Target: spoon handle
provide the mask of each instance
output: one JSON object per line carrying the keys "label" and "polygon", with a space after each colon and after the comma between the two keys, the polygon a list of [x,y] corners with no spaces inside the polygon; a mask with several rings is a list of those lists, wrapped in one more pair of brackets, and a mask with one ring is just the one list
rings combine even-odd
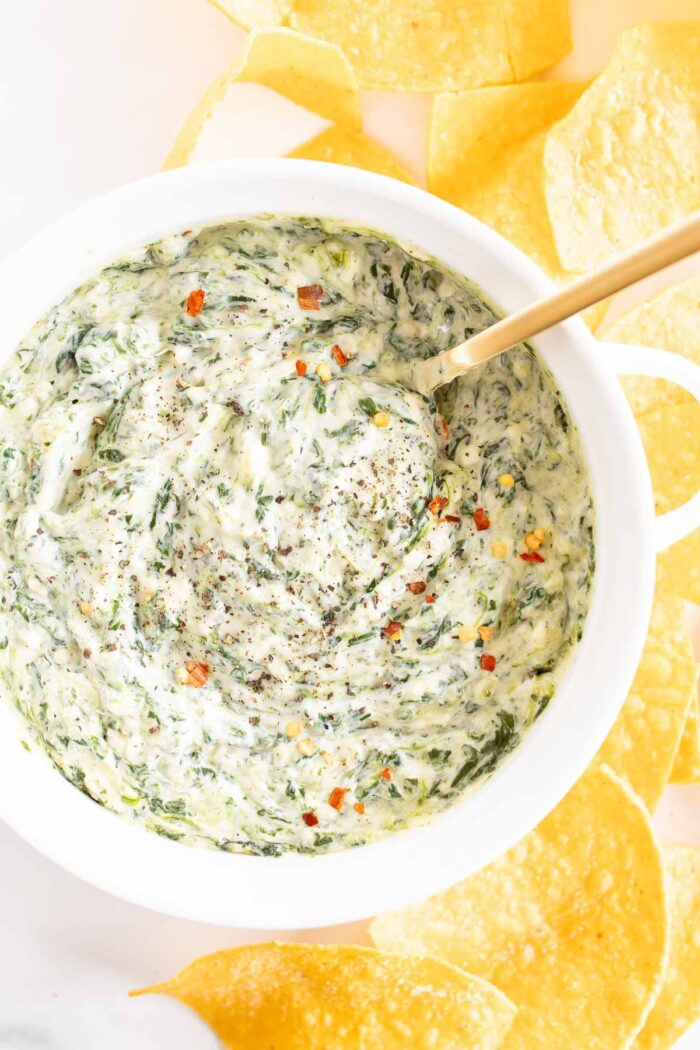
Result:
{"label": "spoon handle", "polygon": [[572,281],[554,293],[501,320],[466,341],[419,364],[421,385],[430,390],[452,380],[469,369],[515,346],[611,295],[662,269],[700,249],[700,212],[696,212],[687,220],[646,241],[640,246],[617,257],[603,266]]}

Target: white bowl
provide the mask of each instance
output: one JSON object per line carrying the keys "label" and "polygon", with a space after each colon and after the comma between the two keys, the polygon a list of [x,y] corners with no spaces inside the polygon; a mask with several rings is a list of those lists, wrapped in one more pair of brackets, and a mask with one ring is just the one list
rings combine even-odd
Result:
{"label": "white bowl", "polygon": [[[662,352],[598,346],[581,320],[574,319],[536,339],[537,350],[552,371],[580,430],[590,471],[597,516],[597,566],[590,610],[582,640],[552,703],[511,756],[484,785],[427,825],[363,847],[320,856],[253,857],[187,847],[156,836],[98,806],[70,785],[42,755],[22,749],[22,720],[9,704],[0,704],[0,816],[38,850],[89,882],[140,905],[195,920],[253,928],[312,927],[354,920],[431,894],[472,873],[515,843],[553,808],[589,764],[620,709],[638,663],[648,621],[653,586],[655,548],[677,539],[700,521],[699,497],[655,524],[649,477],[637,429],[609,362],[625,371],[654,372],[682,382],[700,398],[700,369]],[[473,280],[507,313],[552,290],[550,281],[528,259],[494,232],[459,210],[422,191],[384,177],[349,168],[307,161],[251,160],[189,167],[136,182],[87,204],[48,229],[0,267],[3,302],[1,357],[9,356],[34,321],[91,273],[131,248],[174,230],[260,212],[332,217],[379,230],[417,246]]]}

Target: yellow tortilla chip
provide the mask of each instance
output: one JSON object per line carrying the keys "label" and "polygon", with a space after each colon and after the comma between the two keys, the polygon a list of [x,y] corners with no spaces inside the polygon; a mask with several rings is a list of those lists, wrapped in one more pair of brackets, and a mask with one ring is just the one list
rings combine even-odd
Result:
{"label": "yellow tortilla chip", "polygon": [[415,185],[415,181],[411,175],[389,151],[361,132],[334,125],[286,155],[290,157],[317,160],[346,165],[380,173]]}
{"label": "yellow tortilla chip", "polygon": [[685,618],[682,600],[665,592],[657,583],[649,630],[637,673],[619,716],[596,757],[596,763],[605,763],[628,782],[650,811],[654,809],[670,776],[687,716],[695,696],[697,668],[693,659],[689,631]]}
{"label": "yellow tortilla chip", "polygon": [[689,404],[671,404],[636,416],[650,469],[657,513],[664,513],[684,503],[700,489],[700,404],[693,402]]}
{"label": "yellow tortilla chip", "polygon": [[300,31],[335,42],[344,48],[363,87],[420,91],[447,91],[485,84],[506,83],[529,76],[553,64],[571,48],[567,0],[489,0],[355,0],[294,0],[290,24]]}
{"label": "yellow tortilla chip", "polygon": [[667,944],[667,922],[662,861],[646,810],[624,782],[604,767],[589,770],[550,815],[512,850],[467,880],[422,903],[376,919],[370,930],[380,948],[434,953],[495,983],[520,1009],[505,1046],[509,1050],[548,1050],[580,1047],[613,1050],[628,1046],[646,1019],[663,977]]}
{"label": "yellow tortilla chip", "polygon": [[609,65],[572,109],[571,113],[549,132],[544,152],[546,199],[559,256],[567,270],[580,271],[591,269],[700,207],[700,22],[654,22],[623,31]]}
{"label": "yellow tortilla chip", "polygon": [[[585,89],[585,84],[553,81],[486,88],[436,96],[433,104],[428,139],[428,184],[431,191],[470,213],[496,230],[527,254],[555,281],[562,282],[571,277],[562,266],[555,246],[544,195],[543,153],[546,133],[552,125],[566,115]],[[608,303],[601,303],[586,312],[585,319],[593,330],[600,324]]]}
{"label": "yellow tortilla chip", "polygon": [[696,604],[700,604],[700,529],[696,529],[692,534],[663,552],[657,556],[657,580],[666,591],[672,592]]}
{"label": "yellow tortilla chip", "polygon": [[[610,341],[635,344],[662,349],[684,356],[700,365],[700,275],[669,287],[651,299],[632,309],[606,328],[603,338]],[[625,377],[623,384],[635,414],[663,407],[668,404],[695,403],[691,395],[677,385],[646,377]]]}
{"label": "yellow tortilla chip", "polygon": [[250,35],[242,56],[236,59],[228,69],[214,80],[181,129],[163,165],[167,169],[186,164],[194,149],[202,129],[217,105],[224,97],[230,85],[237,82],[254,82],[265,86],[285,96],[297,104],[313,111],[326,119],[356,128],[361,127],[361,114],[357,82],[347,59],[339,47],[283,28],[261,31]]}
{"label": "yellow tortilla chip", "polygon": [[[639,424],[648,456],[658,510],[669,509],[687,499],[698,487],[700,435],[700,407],[688,393],[676,385],[648,377],[626,377],[622,383]],[[667,289],[652,299],[631,310],[605,330],[603,338],[611,341],[644,345],[680,354],[700,364],[700,277],[693,277]],[[696,532],[660,555],[657,562],[658,577],[665,590],[700,604],[700,532]]]}
{"label": "yellow tortilla chip", "polygon": [[504,0],[504,11],[509,47],[509,57],[515,81],[523,81],[540,71],[554,64],[568,52],[572,46],[568,3],[547,0]]}
{"label": "yellow tortilla chip", "polygon": [[669,960],[661,990],[644,1027],[633,1045],[635,1050],[669,1050],[688,1027],[700,1017],[700,851],[688,848],[672,848],[664,851],[671,930]]}
{"label": "yellow tortilla chip", "polygon": [[697,697],[694,697],[691,703],[675,759],[670,779],[671,783],[692,783],[700,780],[700,722]]}
{"label": "yellow tortilla chip", "polygon": [[404,1050],[494,1050],[501,1046],[517,1012],[505,995],[486,982],[440,960],[431,958],[407,958],[362,947],[267,943],[228,949],[198,959],[170,981],[131,994],[157,993],[171,995],[198,1012],[227,1047],[240,1050]]}
{"label": "yellow tortilla chip", "polygon": [[586,87],[583,83],[545,82],[480,89],[436,96],[433,104],[428,139],[428,184],[431,191],[472,214],[494,228],[533,258],[551,277],[562,280],[565,275],[556,252],[545,204],[542,169],[544,136],[549,127],[567,113]]}
{"label": "yellow tortilla chip", "polygon": [[215,6],[240,26],[247,29],[267,29],[285,24],[290,12],[293,0],[210,0]]}

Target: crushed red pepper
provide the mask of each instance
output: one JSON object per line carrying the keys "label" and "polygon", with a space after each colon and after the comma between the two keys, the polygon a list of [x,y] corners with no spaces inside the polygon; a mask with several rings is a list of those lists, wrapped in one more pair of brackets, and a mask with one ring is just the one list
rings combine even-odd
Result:
{"label": "crushed red pepper", "polygon": [[445,515],[443,519],[445,522],[452,523],[460,523],[461,519],[458,515]]}
{"label": "crushed red pepper", "polygon": [[388,625],[383,630],[389,639],[393,641],[397,641],[401,638],[402,628],[402,624],[397,621],[390,621]]}
{"label": "crushed red pepper", "polygon": [[188,684],[196,688],[202,688],[207,682],[209,677],[210,669],[209,665],[203,662],[190,660],[186,662],[185,666],[189,676]]}
{"label": "crushed red pepper", "polygon": [[473,518],[476,527],[478,531],[483,531],[490,528],[490,520],[483,507],[479,507],[474,511]]}
{"label": "crushed red pepper", "polygon": [[186,302],[186,310],[189,316],[197,316],[201,312],[205,298],[205,291],[202,289],[198,289],[191,292],[188,296]]}
{"label": "crushed red pepper", "polygon": [[543,563],[545,558],[535,551],[528,551],[520,553],[520,558],[524,561],[534,563]]}
{"label": "crushed red pepper", "polygon": [[297,358],[295,365],[296,373],[298,377],[302,377],[306,376],[308,369],[307,363]]}
{"label": "crushed red pepper", "polygon": [[436,596],[433,594],[427,594],[425,598],[426,603],[429,604],[433,604],[436,600]]}
{"label": "crushed red pepper", "polygon": [[443,509],[447,506],[448,500],[446,497],[436,496],[427,503],[427,508],[435,515],[439,515]]}
{"label": "crushed red pepper", "polygon": [[491,653],[483,653],[481,657],[480,664],[480,669],[491,672],[496,668],[496,659]]}
{"label": "crushed red pepper", "polygon": [[336,787],[332,791],[328,799],[328,804],[337,811],[339,812],[342,808],[347,789]]}
{"label": "crushed red pepper", "polygon": [[389,782],[391,779],[391,773],[390,768],[386,767],[381,770],[379,777]]}
{"label": "crushed red pepper", "polygon": [[415,595],[419,595],[423,593],[426,589],[426,583],[423,581],[415,581],[407,584],[406,587],[411,593]]}
{"label": "crushed red pepper", "polygon": [[344,353],[340,347],[337,343],[332,349],[332,354],[337,364],[341,367],[347,366],[348,362],[348,357]]}
{"label": "crushed red pepper", "polygon": [[297,287],[297,298],[299,306],[303,309],[316,311],[320,309],[319,304],[319,300],[323,297],[324,293],[322,286],[317,284],[306,286]]}
{"label": "crushed red pepper", "polygon": [[312,812],[306,812],[302,814],[302,818],[305,824],[309,827],[313,827],[318,825],[319,821],[317,816]]}

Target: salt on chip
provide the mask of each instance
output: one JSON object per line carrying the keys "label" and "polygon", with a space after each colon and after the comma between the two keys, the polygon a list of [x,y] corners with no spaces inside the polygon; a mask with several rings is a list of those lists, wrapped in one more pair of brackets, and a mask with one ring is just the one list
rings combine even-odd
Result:
{"label": "salt on chip", "polygon": [[[585,89],[585,84],[554,81],[476,89],[453,94],[439,94],[433,102],[428,139],[428,184],[431,191],[470,213],[496,230],[527,254],[555,281],[562,282],[569,278],[558,257],[547,212],[544,191],[543,152],[546,133],[556,122],[566,115]],[[586,313],[587,323],[595,330],[603,315],[606,304],[599,304]]]}
{"label": "salt on chip", "polygon": [[688,713],[670,777],[671,783],[693,783],[700,780],[700,721],[697,697],[694,697]]}
{"label": "salt on chip", "polygon": [[502,1045],[517,1010],[504,994],[486,982],[438,959],[404,957],[363,947],[268,943],[228,949],[198,959],[170,981],[131,994],[158,993],[173,996],[197,1011],[227,1047],[237,1050],[354,1050],[436,1050],[495,1050]]}
{"label": "salt on chip", "polygon": [[668,965],[658,997],[634,1045],[634,1050],[670,1050],[685,1030],[700,1017],[700,851],[689,848],[664,849],[671,931]]}
{"label": "salt on chip", "polygon": [[547,204],[559,255],[566,269],[577,271],[590,269],[700,208],[700,22],[654,22],[623,31],[609,65],[572,109],[571,113],[549,132],[544,153]]}
{"label": "salt on chip", "polygon": [[[649,461],[658,508],[668,509],[684,501],[697,489],[700,440],[700,407],[684,389],[666,381],[645,377],[625,377],[623,385],[642,432]],[[700,277],[693,277],[668,289],[625,314],[606,329],[603,338],[609,341],[644,345],[680,354],[700,365]],[[693,534],[660,554],[657,563],[658,576],[666,590],[700,604],[700,529]]]}
{"label": "salt on chip", "polygon": [[567,0],[475,0],[346,0],[294,0],[289,23],[295,28],[341,45],[352,63],[363,87],[394,90],[449,91],[483,84],[506,83],[525,78],[553,64],[571,48]]}
{"label": "salt on chip", "polygon": [[650,811],[654,809],[670,777],[688,713],[696,696],[697,667],[693,659],[689,632],[681,599],[667,593],[657,582],[649,629],[642,655],[632,686],[616,721],[596,757],[597,763],[605,763],[628,782]]}
{"label": "salt on chip", "polygon": [[646,809],[623,781],[605,767],[590,769],[548,817],[515,847],[471,878],[422,903],[376,919],[370,929],[374,940],[381,948],[413,952],[432,952],[496,984],[520,1009],[505,1045],[507,1050],[582,1047],[615,1050],[628,1046],[644,1023],[663,977],[667,947],[667,922],[662,861]]}
{"label": "salt on chip", "polygon": [[286,155],[295,158],[309,159],[346,165],[383,174],[414,185],[416,181],[394,156],[391,152],[361,132],[346,128],[339,125],[333,125]]}
{"label": "salt on chip", "polygon": [[225,96],[230,85],[239,82],[252,82],[266,86],[326,119],[356,128],[362,126],[358,86],[352,69],[341,49],[333,44],[310,38],[289,29],[281,28],[261,31],[250,35],[244,51],[227,70],[214,80],[181,129],[163,166],[167,169],[187,164],[203,128],[217,105]]}

